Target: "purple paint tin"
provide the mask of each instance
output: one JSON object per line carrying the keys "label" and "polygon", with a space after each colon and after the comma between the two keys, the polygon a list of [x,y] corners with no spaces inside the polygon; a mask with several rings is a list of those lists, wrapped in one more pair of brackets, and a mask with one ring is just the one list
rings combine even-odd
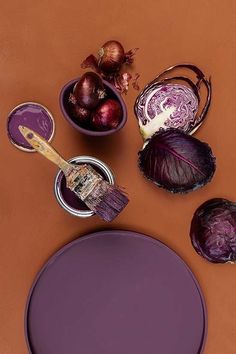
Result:
{"label": "purple paint tin", "polygon": [[202,293],[197,281],[191,271],[185,263],[177,254],[162,243],[145,235],[134,232],[118,230],[108,230],[89,234],[76,240],[65,246],[49,259],[36,278],[30,291],[27,302],[25,313],[25,332],[29,353],[34,354],[156,354],[198,354],[203,353],[207,330],[207,321],[206,308]]}
{"label": "purple paint tin", "polygon": [[22,135],[19,130],[19,125],[23,125],[33,130],[44,138],[50,142],[53,137],[55,129],[55,125],[53,117],[49,110],[41,104],[33,102],[26,102],[17,106],[9,113],[7,123],[7,129],[9,138],[13,145],[20,149],[24,151],[31,152],[35,151],[30,144],[26,141]]}
{"label": "purple paint tin", "polygon": [[84,134],[92,136],[104,136],[112,134],[118,131],[123,128],[127,120],[127,110],[126,105],[122,97],[117,91],[113,85],[104,80],[103,81],[105,89],[106,89],[107,97],[116,99],[120,104],[122,108],[122,112],[123,112],[121,121],[115,129],[111,129],[106,131],[97,131],[88,129],[81,127],[73,117],[70,111],[69,100],[69,95],[73,92],[73,88],[76,82],[78,82],[79,78],[70,81],[62,88],[59,99],[60,107],[64,117],[75,129]]}
{"label": "purple paint tin", "polygon": [[[54,192],[57,200],[61,207],[69,213],[75,216],[86,218],[95,215],[95,213],[89,209],[87,207],[76,195],[74,192],[67,188],[65,176],[60,169],[56,176],[54,186]],[[73,158],[69,160],[70,163],[81,164],[89,164],[107,180],[110,184],[114,184],[115,180],[114,181],[114,176],[111,170],[105,163],[98,159],[90,156],[79,156]]]}

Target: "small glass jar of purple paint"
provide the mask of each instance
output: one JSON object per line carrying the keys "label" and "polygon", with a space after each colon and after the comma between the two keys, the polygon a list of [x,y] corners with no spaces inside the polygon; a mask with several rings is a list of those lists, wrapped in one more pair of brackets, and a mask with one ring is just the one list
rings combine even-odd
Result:
{"label": "small glass jar of purple paint", "polygon": [[[54,192],[57,200],[60,206],[70,214],[78,217],[85,218],[93,216],[95,213],[89,209],[87,207],[75,194],[75,193],[66,187],[66,180],[63,173],[60,169],[55,178],[54,188]],[[68,162],[78,164],[88,164],[92,166],[96,171],[102,175],[104,179],[108,181],[110,184],[114,185],[115,181],[114,176],[111,170],[105,163],[98,159],[90,156],[78,156],[70,159]]]}

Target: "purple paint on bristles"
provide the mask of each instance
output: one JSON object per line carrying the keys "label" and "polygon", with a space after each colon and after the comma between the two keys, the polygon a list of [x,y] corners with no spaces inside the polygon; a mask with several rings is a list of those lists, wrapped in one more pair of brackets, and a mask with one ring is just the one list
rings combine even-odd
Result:
{"label": "purple paint on bristles", "polygon": [[108,190],[107,191],[98,205],[96,205],[94,210],[96,214],[103,218],[104,220],[109,222],[116,218],[121,211],[125,208],[129,201],[128,197],[124,194],[122,192],[120,189],[114,186],[109,186]]}
{"label": "purple paint on bristles", "polygon": [[125,208],[129,201],[128,197],[125,194],[119,187],[111,185],[104,181],[101,181],[93,191],[87,197],[84,201],[88,207],[104,220],[109,222],[115,219],[121,211]]}
{"label": "purple paint on bristles", "polygon": [[92,166],[86,165],[82,165],[79,170],[73,172],[73,168],[70,179],[72,182],[71,184],[73,192],[77,194],[80,199],[86,204],[88,208],[94,212],[104,220],[107,221],[112,221],[125,207],[129,202],[128,198],[122,190],[117,186],[112,185],[105,181],[102,176],[95,171]]}

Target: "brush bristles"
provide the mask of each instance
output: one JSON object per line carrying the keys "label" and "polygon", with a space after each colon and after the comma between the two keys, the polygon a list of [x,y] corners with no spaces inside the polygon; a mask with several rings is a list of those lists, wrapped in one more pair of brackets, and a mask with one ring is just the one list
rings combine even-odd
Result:
{"label": "brush bristles", "polygon": [[109,222],[116,218],[119,214],[125,207],[129,201],[128,197],[123,193],[119,187],[108,184],[106,181],[101,181],[98,186],[99,187],[94,189],[87,197],[84,201],[88,207],[104,220]]}
{"label": "brush bristles", "polygon": [[84,201],[87,206],[105,221],[112,221],[125,207],[128,204],[129,200],[122,190],[118,187],[110,184],[102,178],[102,176],[95,171],[90,165],[85,164],[71,170],[67,177],[67,184],[71,190],[73,190],[82,201]]}

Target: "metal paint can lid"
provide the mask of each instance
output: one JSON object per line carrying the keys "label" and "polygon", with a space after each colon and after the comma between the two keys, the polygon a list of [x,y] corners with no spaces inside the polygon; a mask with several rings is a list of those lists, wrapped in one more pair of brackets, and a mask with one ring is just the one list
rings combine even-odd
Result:
{"label": "metal paint can lid", "polygon": [[51,141],[54,135],[55,129],[55,124],[54,119],[50,111],[44,106],[38,103],[34,102],[26,102],[16,106],[9,114],[7,121],[7,130],[9,139],[14,146],[21,150],[28,152],[33,152],[35,151],[31,146],[24,138],[18,129],[19,125],[25,126],[33,130],[49,142]]}

